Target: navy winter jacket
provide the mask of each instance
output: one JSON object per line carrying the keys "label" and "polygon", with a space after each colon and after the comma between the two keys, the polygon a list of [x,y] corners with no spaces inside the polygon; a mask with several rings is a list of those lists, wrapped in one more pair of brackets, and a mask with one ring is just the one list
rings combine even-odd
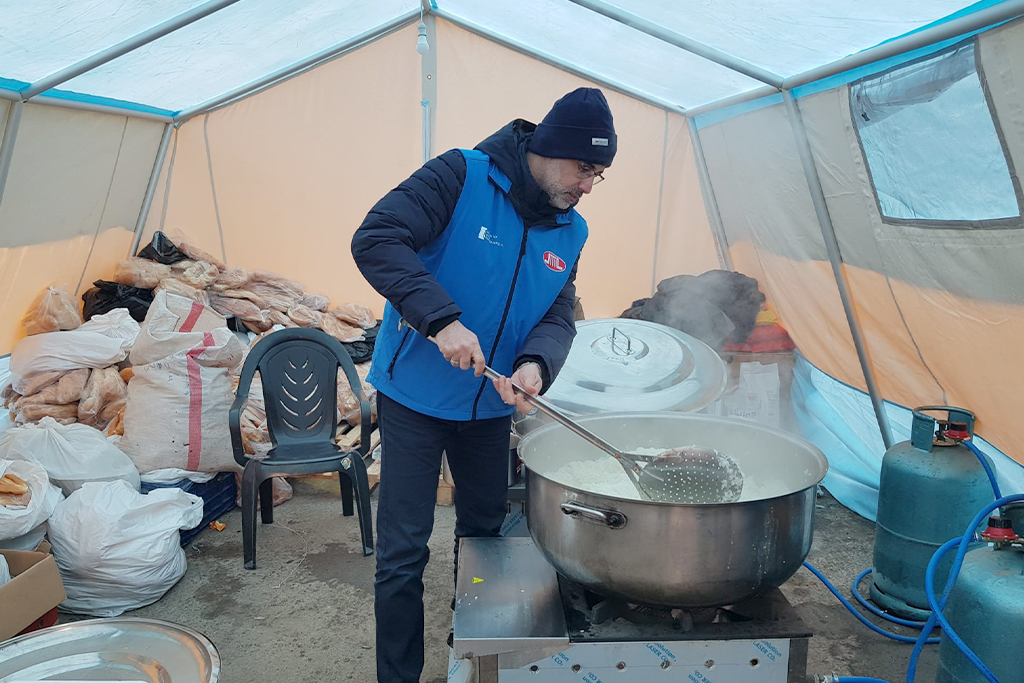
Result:
{"label": "navy winter jacket", "polygon": [[[574,336],[575,278],[579,253],[586,238],[586,224],[576,211],[561,212],[548,204],[548,195],[538,186],[527,167],[525,149],[535,126],[517,119],[481,143],[474,151],[452,150],[430,161],[376,204],[352,239],[352,254],[364,277],[389,301],[377,343],[369,381],[382,393],[412,409],[444,419],[463,420],[503,416],[511,412],[487,381],[450,366],[426,336],[431,336],[458,317],[477,336],[490,366],[506,375],[528,360],[541,364],[545,390],[563,365]],[[418,333],[398,327],[402,319]]]}

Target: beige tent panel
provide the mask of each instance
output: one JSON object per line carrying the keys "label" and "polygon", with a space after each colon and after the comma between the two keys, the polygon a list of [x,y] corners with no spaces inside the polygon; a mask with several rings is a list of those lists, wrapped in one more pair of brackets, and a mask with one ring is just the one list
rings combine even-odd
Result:
{"label": "beige tent panel", "polygon": [[[588,220],[590,235],[581,260],[576,286],[589,318],[618,316],[635,299],[651,294],[655,253],[658,248],[658,278],[685,272],[700,272],[718,266],[698,183],[684,120],[657,108],[603,87],[614,116],[618,141],[618,153],[605,181],[580,201],[579,212]],[[516,117],[539,123],[556,99],[577,87],[598,85],[497,44],[439,19],[437,23],[438,99],[434,151],[474,145]],[[663,161],[666,170],[659,241],[659,201]]]}
{"label": "beige tent panel", "polygon": [[[991,390],[992,386],[1024,386],[1024,367],[1014,352],[1024,331],[1024,289],[1021,285],[1024,230],[939,229],[883,223],[850,114],[848,89],[844,87],[801,98],[800,104],[831,217],[845,262],[845,269],[879,389],[885,399],[909,406],[940,402],[967,407],[979,414],[979,433],[1007,453],[1024,453],[1024,440],[1016,434],[1007,396]],[[866,387],[850,336],[784,108],[774,105],[703,128],[701,136],[736,268],[758,278],[802,352],[823,371],[862,390]],[[995,103],[1004,132],[1020,127],[1019,102]],[[1018,138],[1005,134],[1012,155]],[[1015,87],[999,87],[1013,94]]]}
{"label": "beige tent panel", "polygon": [[668,114],[668,138],[662,195],[660,226],[656,266],[654,277],[656,282],[681,273],[697,274],[721,267],[719,261],[715,242],[706,211],[698,177],[693,148],[685,120],[681,115]]}
{"label": "beige tent panel", "polygon": [[[177,131],[176,148],[170,150],[146,229],[146,240],[160,227],[172,237],[182,235],[212,254],[221,255],[221,227],[229,265],[271,270],[302,281],[309,290],[326,294],[334,301],[360,301],[382,312],[383,303],[359,274],[350,256],[350,238],[376,200],[414,171],[421,164],[420,59],[415,50],[415,26],[395,33],[311,71],[203,117],[190,120]],[[167,209],[164,216],[166,174],[174,155]]]}
{"label": "beige tent panel", "polygon": [[162,131],[161,123],[125,117],[29,103],[24,106],[7,184],[0,210],[0,246],[11,247],[68,239],[78,235],[93,235],[99,230],[120,225],[135,225]]}
{"label": "beige tent panel", "polygon": [[63,240],[31,245],[0,248],[0,291],[4,292],[0,305],[0,318],[8,323],[0,327],[0,353],[10,353],[18,339],[24,336],[20,322],[34,298],[47,286],[62,286],[73,295],[87,263],[88,256],[94,237],[90,234]]}
{"label": "beige tent panel", "polygon": [[978,47],[990,99],[998,112],[1004,140],[1017,173],[1019,182],[1023,182],[1020,177],[1024,170],[1024,67],[1024,20],[1018,20],[981,34],[978,39]]}
{"label": "beige tent panel", "polygon": [[6,100],[0,100],[0,138],[2,138],[3,132],[6,126],[7,116],[11,106],[12,106],[10,102]]}

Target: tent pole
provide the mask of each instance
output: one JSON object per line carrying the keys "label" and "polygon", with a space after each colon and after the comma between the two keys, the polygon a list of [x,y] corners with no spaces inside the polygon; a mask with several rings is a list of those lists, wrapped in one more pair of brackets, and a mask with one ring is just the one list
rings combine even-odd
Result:
{"label": "tent pole", "polygon": [[730,271],[734,270],[729,252],[728,242],[715,193],[710,177],[698,131],[693,118],[687,117],[686,119],[692,145],[704,202],[707,215],[709,219],[720,263],[724,268]]}
{"label": "tent pole", "polygon": [[783,95],[792,130],[832,269],[877,421],[886,450],[893,445],[892,432],[870,361],[867,347],[854,306],[837,239],[827,206],[824,194],[814,162],[811,148],[798,103],[789,90],[784,90]]}
{"label": "tent pole", "polygon": [[624,11],[601,0],[568,0],[571,2],[674,46],[778,89],[782,87],[782,77],[739,58],[665,28],[629,12]]}
{"label": "tent pole", "polygon": [[783,88],[790,89],[879,61],[989,27],[1024,15],[1024,0],[1004,0],[989,7],[901,37],[811,70],[784,79]]}
{"label": "tent pole", "polygon": [[13,103],[9,109],[2,139],[0,143],[0,203],[2,200],[13,156],[14,148],[21,120],[24,102],[20,100]]}
{"label": "tent pole", "polygon": [[684,107],[652,96],[637,90],[617,81],[603,77],[566,61],[505,37],[496,32],[449,13],[442,9],[435,9],[431,13],[463,29],[532,58],[573,74],[658,108],[686,116],[687,111]]}
{"label": "tent pole", "polygon": [[[835,75],[949,40],[1017,18],[1024,15],[1024,0],[1005,0],[995,5],[902,37],[808,71],[788,77],[783,80],[783,88],[791,89],[830,77]],[[776,89],[764,87],[688,109],[688,115],[696,116],[779,93]]]}
{"label": "tent pole", "polygon": [[134,256],[137,252],[154,197],[164,161],[174,127],[174,123],[166,123],[156,156],[153,169],[151,173],[135,228],[133,241],[127,257]]}
{"label": "tent pole", "polygon": [[242,86],[183,110],[174,115],[174,121],[179,124],[198,115],[204,114],[221,106],[249,96],[291,78],[391,33],[415,21],[419,15],[419,10],[414,10],[332,47]]}
{"label": "tent pole", "polygon": [[134,36],[28,85],[19,91],[23,99],[27,100],[45,91],[55,87],[138,48],[145,45],[233,4],[239,0],[211,0]]}
{"label": "tent pole", "polygon": [[425,163],[434,156],[433,151],[436,113],[437,109],[437,62],[436,18],[430,13],[425,13],[422,19],[426,28],[426,38],[430,49],[421,56],[421,102],[423,118],[423,162]]}

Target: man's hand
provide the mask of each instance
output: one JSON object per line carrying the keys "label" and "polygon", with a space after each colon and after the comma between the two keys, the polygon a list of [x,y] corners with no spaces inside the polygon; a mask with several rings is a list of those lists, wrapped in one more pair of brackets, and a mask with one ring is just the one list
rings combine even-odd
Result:
{"label": "man's hand", "polygon": [[528,414],[533,410],[533,406],[524,399],[514,390],[512,385],[516,384],[532,395],[537,395],[541,389],[543,381],[540,366],[536,363],[529,362],[522,365],[514,372],[511,378],[502,377],[494,380],[494,385],[505,404],[514,405],[522,414]]}
{"label": "man's hand", "polygon": [[434,340],[446,360],[456,367],[466,370],[473,368],[477,377],[483,375],[486,362],[478,340],[477,336],[465,327],[460,321],[456,320],[437,333]]}

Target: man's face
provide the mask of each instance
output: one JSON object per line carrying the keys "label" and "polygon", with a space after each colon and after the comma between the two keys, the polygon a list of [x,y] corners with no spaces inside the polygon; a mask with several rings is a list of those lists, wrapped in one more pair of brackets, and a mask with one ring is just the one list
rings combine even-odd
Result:
{"label": "man's face", "polygon": [[567,210],[575,206],[583,195],[591,192],[596,178],[607,167],[597,164],[591,164],[569,159],[560,159],[542,158],[542,162],[534,175],[538,183],[551,197],[549,204],[561,210]]}

